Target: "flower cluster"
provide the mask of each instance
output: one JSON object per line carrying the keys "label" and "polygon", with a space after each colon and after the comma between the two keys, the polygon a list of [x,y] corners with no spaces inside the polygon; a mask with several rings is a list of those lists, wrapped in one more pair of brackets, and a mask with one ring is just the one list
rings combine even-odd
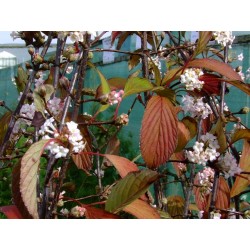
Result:
{"label": "flower cluster", "polygon": [[78,206],[76,206],[72,208],[70,213],[75,217],[77,218],[82,217],[86,214],[85,213],[86,209],[85,208]]}
{"label": "flower cluster", "polygon": [[67,136],[69,141],[73,146],[72,152],[77,153],[81,152],[84,148],[86,144],[86,141],[84,144],[82,140],[83,138],[81,134],[79,129],[77,128],[78,124],[72,121],[66,123],[69,133],[69,134],[65,136]]}
{"label": "flower cluster", "polygon": [[108,96],[108,103],[111,105],[117,104],[117,103],[122,101],[122,96],[124,93],[124,91],[122,90],[117,91],[119,92],[113,91],[111,91]]}
{"label": "flower cluster", "polygon": [[189,68],[191,69],[186,69],[182,75],[180,76],[181,80],[181,84],[182,82],[185,86],[187,90],[193,91],[195,89],[201,90],[204,84],[204,81],[200,81],[199,78],[202,74],[203,76],[203,71],[201,69],[195,68]]}
{"label": "flower cluster", "polygon": [[204,166],[206,166],[207,161],[214,161],[220,154],[215,150],[219,148],[219,147],[217,138],[213,135],[209,133],[205,133],[207,134],[201,136],[201,142],[196,141],[193,147],[193,151],[186,151],[186,155],[189,161],[193,162],[194,163],[200,164]]}
{"label": "flower cluster", "polygon": [[48,101],[47,105],[50,111],[53,115],[57,115],[63,110],[64,104],[64,103],[60,98],[54,97],[54,98]]}
{"label": "flower cluster", "polygon": [[235,176],[233,175],[241,173],[242,170],[237,163],[236,159],[234,157],[231,153],[227,152],[226,153],[224,156],[220,156],[219,159],[218,163],[220,164],[220,167],[224,173],[226,179],[230,177],[231,176]]}
{"label": "flower cluster", "polygon": [[31,104],[24,104],[21,109],[19,115],[20,113],[20,116],[28,118],[29,119],[21,118],[16,121],[16,122],[12,132],[13,134],[17,134],[22,126],[28,125],[29,127],[31,124],[31,119],[33,119],[35,112],[35,107],[33,103]]}
{"label": "flower cluster", "polygon": [[66,157],[69,151],[69,149],[59,145],[59,144],[53,141],[45,148],[50,151],[51,154],[55,155],[55,157],[56,159],[64,157]]}
{"label": "flower cluster", "polygon": [[206,196],[207,195],[212,191],[213,182],[214,180],[214,170],[209,167],[205,167],[202,171],[198,173],[198,181],[200,186],[201,184],[202,188],[200,190],[202,195]]}
{"label": "flower cluster", "polygon": [[211,107],[208,104],[203,101],[203,97],[199,98],[194,98],[188,95],[182,97],[182,104],[183,102],[182,108],[185,113],[190,113],[191,117],[197,117],[201,116],[202,120],[203,119],[207,118],[209,114],[213,114],[212,113]]}
{"label": "flower cluster", "polygon": [[228,43],[230,49],[231,47],[231,46],[235,37],[236,36],[232,36],[232,32],[230,31],[217,31],[213,32],[214,37],[218,44],[221,44],[224,48]]}

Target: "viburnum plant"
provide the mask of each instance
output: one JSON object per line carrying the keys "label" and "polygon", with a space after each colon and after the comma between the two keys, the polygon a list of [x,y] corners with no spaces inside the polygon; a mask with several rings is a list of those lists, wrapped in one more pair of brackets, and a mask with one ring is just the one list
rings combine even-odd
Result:
{"label": "viburnum plant", "polygon": [[[250,130],[230,109],[224,101],[231,84],[249,96],[250,86],[242,80],[242,72],[231,67],[228,58],[228,50],[232,48],[234,38],[231,32],[219,31],[207,31],[199,32],[199,37],[194,43],[185,39],[185,32],[148,32],[144,31],[111,33],[111,43],[116,45],[117,49],[104,49],[95,47],[106,31],[97,36],[93,33],[76,31],[72,32],[29,32],[21,31],[10,34],[14,39],[18,37],[25,41],[31,60],[26,63],[26,70],[19,66],[15,82],[20,96],[15,110],[10,110],[2,100],[0,105],[8,110],[0,120],[1,128],[0,171],[11,170],[11,204],[1,207],[0,211],[10,218],[158,218],[249,218],[249,204],[240,200],[241,195],[248,192],[250,165]],[[137,101],[145,108],[140,131],[140,155],[130,160],[124,155],[119,154],[119,135],[128,123],[134,123],[129,118]],[[99,53],[105,51],[117,52],[129,55],[128,70],[140,68],[126,78],[116,77],[109,79],[91,62],[94,52]],[[138,35],[141,39],[141,48],[134,51],[122,51],[121,46],[130,35]],[[165,195],[165,190],[171,182],[168,177],[174,177],[174,182],[181,184],[183,195]],[[87,83],[86,70],[92,68],[100,78],[100,85],[96,88],[91,88],[91,83]],[[98,110],[91,114],[80,112],[87,103],[99,103]],[[127,113],[119,113],[124,98],[129,96],[134,97],[127,109]],[[57,43],[55,54],[51,57],[45,56],[53,38]],[[234,144],[239,141],[243,142],[242,149],[238,149]],[[239,112],[243,114],[248,113],[249,108],[245,107]],[[85,196],[79,197],[80,188],[86,191]],[[174,165],[175,173],[169,171],[169,164]],[[87,192],[92,182],[96,187]],[[79,179],[77,183],[68,182],[74,178]],[[72,178],[72,171],[78,172]],[[109,173],[113,178],[106,179]],[[113,114],[109,119],[110,110]],[[164,43],[167,39],[171,43]]]}

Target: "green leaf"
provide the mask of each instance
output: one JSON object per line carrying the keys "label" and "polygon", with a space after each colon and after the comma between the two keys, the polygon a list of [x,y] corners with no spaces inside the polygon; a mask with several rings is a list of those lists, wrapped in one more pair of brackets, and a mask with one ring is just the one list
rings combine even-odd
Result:
{"label": "green leaf", "polygon": [[237,129],[233,135],[232,136],[230,144],[232,144],[241,139],[245,139],[250,140],[250,129]]}
{"label": "green leaf", "polygon": [[[103,94],[103,95],[107,94],[111,92],[110,87],[108,82],[102,73],[96,68],[94,64],[89,61],[88,60],[87,65],[95,70],[98,74],[100,78],[101,82],[101,91]],[[98,112],[102,112],[106,110],[110,105],[109,104],[105,104],[101,106],[100,107],[98,111]]]}
{"label": "green leaf", "polygon": [[154,92],[158,95],[164,97],[168,98],[173,104],[176,104],[176,95],[174,90],[167,88],[166,88],[162,86],[157,86],[159,87],[155,87],[151,90]]}
{"label": "green leaf", "polygon": [[20,191],[24,205],[25,205],[28,211],[33,217],[34,218],[38,218],[37,205],[37,195],[36,191],[37,185],[37,177],[40,160],[42,154],[45,148],[50,142],[55,141],[59,141],[56,139],[49,139],[45,140],[41,140],[35,143],[28,149],[24,155],[21,160],[20,179]]}
{"label": "green leaf", "polygon": [[106,79],[102,73],[96,68],[94,64],[88,61],[87,64],[87,65],[93,69],[97,72],[99,76],[101,81],[102,91],[103,94],[107,94],[110,93],[110,87],[107,80]]}
{"label": "green leaf", "polygon": [[146,169],[139,172],[132,172],[127,175],[116,184],[114,188],[112,188],[111,193],[108,198],[105,205],[105,210],[112,213],[116,213],[123,209],[126,206],[138,198],[144,193],[145,193],[149,186],[155,181],[159,178],[158,172],[147,169]]}
{"label": "green leaf", "polygon": [[212,32],[210,31],[201,31],[200,30],[199,35],[198,43],[194,52],[194,57],[204,51],[208,43],[212,37]]}
{"label": "green leaf", "polygon": [[219,118],[215,126],[211,129],[210,133],[216,136],[218,140],[218,143],[220,147],[218,150],[219,153],[223,153],[226,150],[227,146],[227,142],[225,132],[225,124],[221,118]]}
{"label": "green leaf", "polygon": [[172,82],[177,79],[181,77],[180,76],[182,73],[183,68],[181,67],[177,67],[179,68],[174,68],[168,71],[167,72],[164,77],[161,84],[163,86],[169,86],[171,83]]}
{"label": "green leaf", "polygon": [[132,78],[128,79],[128,80],[125,86],[123,98],[124,98],[130,95],[142,92],[148,91],[154,88],[153,87],[152,83],[147,79],[145,78],[134,77],[136,78]]}
{"label": "green leaf", "polygon": [[[41,112],[44,117],[45,117],[44,110],[45,110],[45,106],[43,98],[39,95],[38,89],[35,89],[33,93],[34,98],[34,102],[35,106],[37,112]],[[54,87],[52,85],[46,84],[44,86],[46,90],[45,101],[48,102],[48,101],[50,98],[50,97],[54,91]]]}
{"label": "green leaf", "polygon": [[134,78],[138,76],[141,72],[141,69],[139,69],[129,75],[128,78]]}
{"label": "green leaf", "polygon": [[23,70],[22,66],[18,66],[17,73],[17,77],[15,77],[15,81],[16,83],[17,89],[19,93],[24,91],[24,89],[28,81],[28,75],[24,69]]}

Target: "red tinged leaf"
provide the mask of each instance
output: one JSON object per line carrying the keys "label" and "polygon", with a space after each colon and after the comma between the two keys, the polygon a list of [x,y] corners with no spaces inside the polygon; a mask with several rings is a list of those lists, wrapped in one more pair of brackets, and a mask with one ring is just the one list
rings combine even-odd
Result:
{"label": "red tinged leaf", "polygon": [[196,59],[188,63],[187,67],[202,68],[204,68],[208,70],[216,72],[229,79],[230,80],[235,81],[241,81],[241,78],[237,72],[235,72],[233,68],[227,64],[223,62],[218,61],[214,59],[208,58],[203,58],[201,59]]}
{"label": "red tinged leaf", "polygon": [[112,46],[115,40],[122,32],[123,31],[112,31],[111,34],[111,44]]}
{"label": "red tinged leaf", "polygon": [[[225,177],[220,176],[219,178],[218,187],[216,198],[215,207],[217,209],[228,209],[230,206],[230,189],[227,182],[224,178]],[[194,189],[193,189],[195,197],[196,204],[199,210],[204,210],[202,211],[208,212],[212,194],[211,192],[205,196],[203,192],[204,188],[205,187],[200,187],[194,186]],[[200,186],[200,184],[198,180],[198,174],[197,174],[194,181],[194,184]]]}
{"label": "red tinged leaf", "polygon": [[[250,183],[250,180],[249,175],[245,174],[239,174],[241,175],[237,176],[234,184],[231,190],[231,194],[230,192],[231,197],[233,197],[239,194],[247,188]],[[243,148],[242,153],[239,164],[242,171],[250,172],[250,143],[248,140],[244,140]]]}
{"label": "red tinged leaf", "polygon": [[[204,84],[202,90],[201,89],[200,93],[204,94],[205,93],[209,95],[220,95],[221,87],[221,81],[224,81],[216,75],[214,74],[209,74],[205,73],[205,74],[199,77],[200,82],[201,81],[204,81]],[[197,91],[196,91],[197,95],[199,92]]]}
{"label": "red tinged leaf", "polygon": [[49,139],[45,140],[41,140],[31,145],[31,146],[26,152],[22,158],[21,160],[20,179],[20,191],[23,202],[31,216],[36,219],[39,218],[37,208],[37,195],[36,191],[37,187],[37,177],[40,161],[41,156],[43,152],[46,147],[50,142],[55,141],[59,143],[61,143],[61,141],[57,139]]}
{"label": "red tinged leaf", "polygon": [[0,212],[1,212],[9,219],[23,219],[23,218],[19,211],[15,205],[8,205],[10,206],[6,206],[0,207]]}
{"label": "red tinged leaf", "polygon": [[86,152],[90,152],[91,150],[87,142],[86,146],[81,153],[77,154],[72,154],[72,158],[77,167],[77,168],[82,170],[88,175],[90,175],[89,171],[92,169],[93,165],[92,160],[92,156],[88,154],[86,154]]}
{"label": "red tinged leaf", "polygon": [[139,169],[135,163],[133,162],[132,162],[126,158],[119,156],[115,155],[105,154],[105,157],[114,165],[118,172],[121,177],[124,178],[128,173],[132,172],[139,171]]}
{"label": "red tinged leaf", "polygon": [[[112,137],[109,142],[106,149],[105,154],[115,155],[119,155],[120,147],[120,141],[117,137],[116,135]],[[106,158],[104,158],[102,163],[102,167],[109,167],[114,165]]]}
{"label": "red tinged leaf", "polygon": [[219,178],[218,190],[217,192],[216,203],[215,205],[217,209],[229,209],[230,205],[230,189],[226,180],[221,176]]}
{"label": "red tinged leaf", "polygon": [[146,163],[149,168],[156,168],[160,165],[164,163],[169,159],[176,149],[178,137],[178,122],[176,112],[174,107],[172,103],[166,98],[158,96],[153,96],[148,103],[143,117],[142,124],[140,140],[140,145],[142,156]]}
{"label": "red tinged leaf", "polygon": [[190,132],[183,122],[179,121],[178,122],[178,139],[177,148],[176,146],[175,152],[179,152],[184,149],[184,148],[187,144],[191,138],[190,133]]}
{"label": "red tinged leaf", "polygon": [[[186,157],[184,151],[179,151],[181,152],[176,152],[171,156],[170,160],[179,161],[185,161],[186,159]],[[172,162],[173,165],[178,176],[179,178],[181,175],[182,174],[181,169],[185,170],[186,168],[186,164],[179,162]]]}
{"label": "red tinged leaf", "polygon": [[103,209],[93,207],[89,206],[84,206],[85,210],[86,208],[85,214],[87,219],[120,219],[120,217],[119,216],[108,212]]}
{"label": "red tinged leaf", "polygon": [[22,216],[22,218],[27,219],[31,219],[32,217],[25,206],[21,195],[20,188],[20,175],[21,161],[19,160],[16,165],[13,169],[12,174],[12,186],[11,184],[12,190],[12,195],[14,203]]}
{"label": "red tinged leaf", "polygon": [[124,208],[122,210],[133,215],[139,219],[160,219],[160,216],[156,209],[148,204],[148,203],[140,199],[137,199],[131,203]]}

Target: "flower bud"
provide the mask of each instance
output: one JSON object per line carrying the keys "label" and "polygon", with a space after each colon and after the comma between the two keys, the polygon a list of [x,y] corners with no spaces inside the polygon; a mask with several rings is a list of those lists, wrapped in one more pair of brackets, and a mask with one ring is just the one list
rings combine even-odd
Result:
{"label": "flower bud", "polygon": [[104,105],[109,103],[109,98],[108,94],[106,94],[101,96],[97,99],[101,102],[100,103]]}
{"label": "flower bud", "polygon": [[249,107],[245,107],[241,109],[239,113],[242,114],[246,114],[250,112],[250,108]]}
{"label": "flower bud", "polygon": [[77,60],[78,56],[78,54],[70,54],[68,60],[70,61],[68,62],[73,62]]}
{"label": "flower bud", "polygon": [[237,72],[241,72],[242,70],[242,66],[239,66],[235,68],[236,73]]}
{"label": "flower bud", "polygon": [[46,89],[44,85],[41,85],[38,90],[38,94],[43,98],[45,98],[46,94]]}
{"label": "flower bud", "polygon": [[68,78],[67,78],[63,76],[63,77],[60,78],[59,81],[60,86],[66,89],[68,89],[70,85]]}
{"label": "flower bud", "polygon": [[29,47],[28,49],[28,53],[32,56],[34,53],[35,52],[33,47]]}
{"label": "flower bud", "polygon": [[33,103],[34,99],[33,94],[32,93],[28,93],[27,96],[27,100],[30,105]]}
{"label": "flower bud", "polygon": [[38,71],[35,75],[35,79],[39,79],[41,76],[41,75]]}
{"label": "flower bud", "polygon": [[50,69],[50,65],[47,63],[43,63],[40,69],[43,70],[49,70]]}
{"label": "flower bud", "polygon": [[88,54],[88,59],[92,59],[93,58],[93,54],[94,53],[90,52]]}
{"label": "flower bud", "polygon": [[43,58],[41,57],[42,56],[37,53],[33,55],[33,60],[34,64],[41,64],[43,62]]}
{"label": "flower bud", "polygon": [[126,125],[124,126],[128,125],[129,120],[128,115],[123,113],[124,114],[122,114],[118,117],[117,118],[115,121],[115,125]]}
{"label": "flower bud", "polygon": [[30,63],[26,62],[25,65],[26,69],[29,70],[27,69],[32,69],[32,67]]}

